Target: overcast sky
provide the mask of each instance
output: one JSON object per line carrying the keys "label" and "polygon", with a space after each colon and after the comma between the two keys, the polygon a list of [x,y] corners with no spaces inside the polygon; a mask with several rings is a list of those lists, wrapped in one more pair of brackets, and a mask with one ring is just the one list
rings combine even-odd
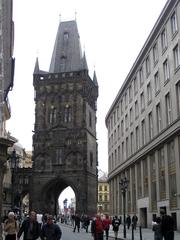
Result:
{"label": "overcast sky", "polygon": [[59,21],[74,20],[76,16],[82,49],[85,50],[89,69],[89,73],[91,77],[95,68],[99,85],[99,92],[97,116],[97,131],[99,159],[99,168],[105,171],[109,170],[108,169],[107,140],[107,131],[105,125],[105,117],[117,93],[121,86],[154,25],[167,0],[126,0],[128,1],[118,0],[37,0],[14,0],[14,13],[15,31],[14,54],[16,60],[14,86],[13,90],[9,95],[11,107],[12,115],[11,119],[7,121],[7,128],[15,138],[16,137],[26,150],[31,150],[32,146],[32,131],[34,128],[34,105],[33,72],[36,58],[38,55],[40,68],[48,72]]}

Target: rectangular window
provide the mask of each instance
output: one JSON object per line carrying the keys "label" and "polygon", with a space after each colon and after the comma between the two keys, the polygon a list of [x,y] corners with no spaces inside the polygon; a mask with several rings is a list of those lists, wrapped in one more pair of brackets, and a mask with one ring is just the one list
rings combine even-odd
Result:
{"label": "rectangular window", "polygon": [[117,112],[116,116],[117,114],[117,120],[119,120],[119,106],[117,106],[117,110],[116,108]]}
{"label": "rectangular window", "polygon": [[127,131],[128,128],[128,115],[126,113],[125,118],[125,127]]}
{"label": "rectangular window", "polygon": [[158,150],[158,161],[159,177],[159,186],[160,198],[161,200],[165,199],[166,195],[166,189],[165,174],[165,166],[164,153],[164,149],[162,146],[162,148]]}
{"label": "rectangular window", "polygon": [[120,161],[120,146],[118,146],[118,164]]}
{"label": "rectangular window", "polygon": [[158,61],[158,47],[156,42],[153,47],[153,56],[154,64],[155,66]]}
{"label": "rectangular window", "polygon": [[123,99],[122,99],[120,104],[121,106],[121,115],[123,115],[124,109]]}
{"label": "rectangular window", "polygon": [[146,143],[146,131],[145,124],[145,120],[143,119],[141,123],[142,135],[142,145],[145,145]]}
{"label": "rectangular window", "polygon": [[171,17],[171,25],[172,35],[173,35],[178,31],[177,20],[176,12],[175,11]]}
{"label": "rectangular window", "polygon": [[118,140],[120,137],[120,125],[118,125],[118,131],[117,129],[118,133],[117,132],[118,135]]}
{"label": "rectangular window", "polygon": [[157,71],[154,76],[155,86],[155,93],[158,94],[160,90],[160,85],[159,72]]}
{"label": "rectangular window", "polygon": [[133,154],[134,152],[134,137],[133,132],[131,132],[130,137],[130,153]]}
{"label": "rectangular window", "polygon": [[121,158],[123,162],[124,160],[124,153],[125,155],[124,148],[124,142],[122,142],[122,153],[121,151],[122,155],[121,153],[122,157],[123,158]]}
{"label": "rectangular window", "polygon": [[139,127],[137,126],[135,130],[136,136],[136,150],[140,149],[139,148]]}
{"label": "rectangular window", "polygon": [[128,99],[127,92],[125,94],[125,108],[127,108],[128,103]]}
{"label": "rectangular window", "polygon": [[153,137],[153,119],[152,112],[150,112],[148,116],[149,124],[149,139],[150,141]]}
{"label": "rectangular window", "polygon": [[146,76],[148,77],[150,73],[150,60],[149,55],[146,59]]}
{"label": "rectangular window", "polygon": [[150,81],[147,85],[147,98],[148,104],[151,103],[152,99],[152,92],[151,83]]}
{"label": "rectangular window", "polygon": [[134,79],[134,95],[136,95],[138,91],[138,84],[136,76]]}
{"label": "rectangular window", "polygon": [[128,136],[126,139],[126,160],[128,158],[129,154],[129,148],[128,150],[129,145]]}
{"label": "rectangular window", "polygon": [[129,102],[133,101],[132,100],[132,86],[130,84],[129,89]]}
{"label": "rectangular window", "polygon": [[172,121],[172,115],[171,104],[170,93],[168,93],[165,97],[166,112],[166,120],[168,126]]}
{"label": "rectangular window", "polygon": [[178,43],[173,50],[174,58],[174,66],[176,70],[180,65],[180,56]]}
{"label": "rectangular window", "polygon": [[166,59],[163,64],[163,69],[164,79],[165,84],[170,78],[169,66],[168,59]]}
{"label": "rectangular window", "polygon": [[145,103],[144,92],[142,92],[140,96],[141,106],[141,112],[144,111],[145,107]]}
{"label": "rectangular window", "polygon": [[136,99],[135,104],[135,118],[136,120],[139,116],[139,112],[138,101]]}
{"label": "rectangular window", "polygon": [[139,70],[139,75],[140,85],[143,85],[144,81],[143,71],[142,66]]}
{"label": "rectangular window", "polygon": [[162,51],[164,52],[166,50],[167,46],[167,36],[166,29],[164,29],[161,34],[161,39]]}
{"label": "rectangular window", "polygon": [[162,129],[162,124],[161,111],[161,107],[159,102],[156,107],[156,111],[157,121],[157,132],[159,133]]}
{"label": "rectangular window", "polygon": [[177,100],[177,106],[178,114],[180,117],[180,81],[179,81],[176,86],[176,90]]}
{"label": "rectangular window", "polygon": [[130,125],[134,124],[133,123],[133,110],[131,106],[130,111]]}
{"label": "rectangular window", "polygon": [[125,121],[121,120],[121,134],[123,137],[124,133],[124,122]]}

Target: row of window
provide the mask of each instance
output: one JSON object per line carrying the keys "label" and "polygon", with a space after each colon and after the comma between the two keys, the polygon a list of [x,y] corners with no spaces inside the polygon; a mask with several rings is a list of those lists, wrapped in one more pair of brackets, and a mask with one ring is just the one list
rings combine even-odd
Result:
{"label": "row of window", "polygon": [[[161,38],[161,44],[162,52],[163,54],[166,50],[168,46],[167,36],[172,36],[171,35],[170,33],[167,35],[167,28],[165,27],[162,32],[159,39],[156,42],[153,46],[152,50],[146,58],[145,60],[145,64],[141,66],[139,70],[138,71],[137,76],[134,77],[132,82],[129,86],[127,90],[124,94],[119,104],[111,117],[109,123],[108,122],[108,127],[109,133],[113,128],[113,127],[124,112],[128,105],[128,103],[131,103],[133,99],[133,90],[134,90],[134,96],[137,95],[139,89],[144,83],[144,78],[148,78],[151,72],[150,63],[151,58],[150,55],[152,53],[154,61],[154,66],[156,66],[158,62],[159,59],[158,54],[159,56],[158,45]],[[170,68],[169,59],[167,56],[166,58],[163,62],[163,73],[164,83],[166,83],[170,78]],[[179,46],[177,43],[173,49],[174,69],[175,71],[180,65],[180,53]],[[178,31],[177,19],[176,12],[174,12],[171,17],[171,21],[172,33],[174,37]],[[159,93],[160,87],[160,71],[157,70],[154,74],[154,78],[155,94]],[[151,82],[147,83],[147,88],[148,102],[150,102],[152,98],[152,91]],[[140,86],[138,85],[138,81],[139,79]],[[146,77],[144,73],[144,72],[146,72]],[[133,89],[133,85],[134,85],[134,89]],[[141,97],[144,98],[144,96]],[[142,103],[143,105],[143,100]]]}
{"label": "row of window", "polygon": [[[177,199],[177,191],[176,170],[176,165],[175,146],[175,142],[176,141],[172,140],[162,147],[158,149],[150,155],[144,159],[140,161],[134,166],[128,169],[127,169],[125,173],[122,173],[122,177],[125,174],[129,182],[127,192],[127,203],[136,202],[135,196],[137,190],[137,198],[139,199],[143,197],[147,197],[149,196],[151,200],[151,204],[156,208],[152,210],[156,210],[157,206],[157,196],[159,193],[159,199],[163,200],[167,199],[167,193],[169,193],[170,207],[176,207]],[[114,186],[113,180],[110,184],[112,190],[116,191],[116,183]],[[128,210],[131,211],[131,204],[128,204]],[[180,147],[180,136],[178,140]],[[167,163],[167,169],[165,166]],[[166,153],[166,148],[167,150],[167,156]],[[114,179],[115,183],[117,181]],[[158,189],[156,188],[158,184]],[[111,192],[112,196],[114,194]],[[151,188],[151,191],[148,190]]]}
{"label": "row of window", "polygon": [[99,186],[99,191],[108,191],[108,186],[106,185],[102,185],[104,186],[100,185]]}
{"label": "row of window", "polygon": [[[161,102],[160,102],[156,105],[155,116],[154,118],[153,113],[153,111],[149,112],[148,117],[148,123],[145,124],[145,120],[144,118],[141,122],[141,129],[142,137],[141,135],[142,146],[147,143],[147,137],[146,128],[146,124],[148,124],[149,136],[149,141],[154,137],[155,133],[160,133],[163,129],[164,128],[172,123],[173,119],[172,112],[172,101],[170,93],[165,94],[165,111],[163,111]],[[125,119],[122,119],[121,122],[110,136],[109,139],[109,152],[117,142],[120,138],[124,136],[124,132],[133,124],[134,120],[133,108],[130,108],[129,115],[127,114],[125,115]],[[179,116],[180,114],[180,80],[176,85],[177,106],[177,110]],[[136,150],[138,150],[139,146],[139,128],[138,125],[135,129],[136,135],[136,146],[137,144]],[[135,120],[138,116],[138,105],[136,100],[135,105]],[[166,116],[165,114],[166,119],[162,119],[162,112],[165,112]],[[130,138],[133,145],[133,131]],[[133,150],[129,152],[133,153]],[[128,142],[128,136],[126,139],[127,139]],[[156,121],[156,126],[155,124]]]}
{"label": "row of window", "polygon": [[[156,106],[156,111],[154,114],[151,110],[148,115],[147,119],[142,119],[141,124],[141,126],[137,125],[135,129],[135,131],[131,131],[129,136],[126,137],[125,141],[122,141],[121,146],[121,152],[120,149],[120,144],[117,149],[116,148],[113,154],[112,152],[109,160],[110,160],[111,169],[115,167],[116,165],[120,163],[119,161],[123,162],[124,161],[133,154],[146,144],[148,140],[150,141],[155,135],[155,133],[159,133],[163,130],[164,120],[166,120],[166,125],[172,124],[171,123],[173,118],[172,117],[172,109],[171,96],[168,92],[165,96],[165,107],[166,119],[163,119],[162,114],[162,109],[161,102],[159,102]],[[113,133],[110,138],[109,141],[109,152],[111,147],[113,147],[117,140],[116,130],[113,137]],[[179,105],[179,115],[180,113],[180,80],[176,86],[177,100],[177,101]],[[119,135],[120,137],[120,132]]]}

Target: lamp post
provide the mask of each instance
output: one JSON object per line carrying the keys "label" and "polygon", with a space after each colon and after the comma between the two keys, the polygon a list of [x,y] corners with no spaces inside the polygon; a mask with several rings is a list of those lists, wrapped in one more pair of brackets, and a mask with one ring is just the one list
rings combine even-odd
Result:
{"label": "lamp post", "polygon": [[122,178],[124,179],[121,179],[120,183],[119,183],[121,187],[121,190],[123,198],[123,224],[124,222],[123,235],[125,239],[126,237],[126,191],[128,187],[128,181],[126,177]]}

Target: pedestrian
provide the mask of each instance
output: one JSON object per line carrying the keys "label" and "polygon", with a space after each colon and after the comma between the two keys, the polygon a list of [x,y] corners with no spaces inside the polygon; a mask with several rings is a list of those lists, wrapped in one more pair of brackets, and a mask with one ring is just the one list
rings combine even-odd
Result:
{"label": "pedestrian", "polygon": [[165,240],[174,240],[174,221],[172,217],[172,216],[166,214],[166,213],[163,208],[160,212],[161,214],[161,223],[162,235],[164,239]]}
{"label": "pedestrian", "polygon": [[80,229],[80,221],[81,221],[78,213],[76,213],[74,219],[74,227],[73,232],[77,231],[76,230],[76,226],[79,233]]}
{"label": "pedestrian", "polygon": [[129,229],[131,224],[131,218],[129,214],[126,219],[127,228]]}
{"label": "pedestrian", "polygon": [[162,234],[161,223],[161,219],[162,218],[158,217],[155,219],[155,223],[154,221],[152,229],[154,232],[154,240],[162,240]]}
{"label": "pedestrian", "polygon": [[24,233],[23,240],[36,240],[40,235],[40,229],[39,224],[36,219],[36,212],[32,211],[31,211],[28,218],[27,218],[23,221],[21,226],[19,230],[17,236],[19,240],[22,234],[23,233]]}
{"label": "pedestrian", "polygon": [[135,215],[137,214],[133,215],[132,220],[132,224],[135,231],[136,229],[137,224],[138,220],[138,217]]}
{"label": "pedestrian", "polygon": [[115,216],[112,221],[112,224],[115,238],[117,240],[119,228],[120,224],[121,224],[120,221],[117,216]]}
{"label": "pedestrian", "polygon": [[95,219],[92,221],[91,226],[91,232],[94,239],[95,240],[103,240],[104,228],[103,222],[100,216],[101,215],[96,215]]}
{"label": "pedestrian", "polygon": [[4,222],[4,232],[6,233],[5,236],[5,240],[16,240],[16,236],[18,231],[18,224],[15,218],[15,216],[14,212],[10,212],[8,213],[8,217]]}
{"label": "pedestrian", "polygon": [[108,240],[109,234],[109,230],[111,223],[111,219],[110,219],[108,214],[106,214],[104,220],[103,218],[103,223],[105,232],[106,240]]}
{"label": "pedestrian", "polygon": [[41,232],[41,236],[40,236],[42,240],[60,240],[62,235],[62,233],[61,229],[58,224],[54,223],[52,214],[47,216],[47,221],[43,226]]}
{"label": "pedestrian", "polygon": [[89,216],[87,215],[85,215],[84,220],[84,227],[87,233],[88,233],[88,229],[90,222]]}

